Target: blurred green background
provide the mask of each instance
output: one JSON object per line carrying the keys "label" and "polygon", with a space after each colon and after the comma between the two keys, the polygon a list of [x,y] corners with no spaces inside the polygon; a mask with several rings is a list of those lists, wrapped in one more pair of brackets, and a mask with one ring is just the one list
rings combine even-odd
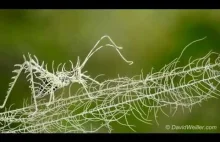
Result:
{"label": "blurred green background", "polygon": [[[84,67],[93,78],[99,74],[106,74],[102,79],[113,78],[117,77],[118,75],[131,77],[140,74],[142,68],[145,75],[154,67],[154,72],[158,70],[180,55],[183,48],[192,41],[207,36],[205,40],[192,45],[185,51],[181,61],[182,64],[187,63],[190,56],[197,57],[202,57],[211,50],[220,53],[220,11],[218,10],[0,10],[0,58],[1,78],[0,83],[1,87],[0,92],[0,104],[5,96],[12,75],[11,71],[14,69],[13,65],[19,63],[23,63],[22,55],[28,53],[35,54],[40,61],[44,61],[50,64],[54,59],[56,65],[61,62],[66,62],[71,59],[75,64],[78,55],[82,61],[94,45],[103,35],[107,34],[114,40],[117,45],[123,47],[122,54],[129,60],[134,61],[134,65],[130,66],[124,62],[112,48],[104,48],[95,54]],[[216,132],[220,132],[220,117],[219,113],[220,103],[220,99],[211,99],[206,102],[202,102],[202,106],[196,105],[190,114],[188,110],[183,113],[181,109],[172,117],[168,117],[160,113],[158,118],[159,126],[154,123],[151,125],[146,125],[136,120],[130,123],[138,126],[134,129],[138,132]],[[23,75],[18,81],[7,103],[7,108],[14,102],[14,108],[18,108],[22,107],[23,99],[30,98],[30,91],[27,83]],[[170,131],[165,129],[165,125],[186,125],[217,126],[217,130],[210,131],[174,130]],[[113,125],[114,132],[132,132],[129,128],[118,125]]]}

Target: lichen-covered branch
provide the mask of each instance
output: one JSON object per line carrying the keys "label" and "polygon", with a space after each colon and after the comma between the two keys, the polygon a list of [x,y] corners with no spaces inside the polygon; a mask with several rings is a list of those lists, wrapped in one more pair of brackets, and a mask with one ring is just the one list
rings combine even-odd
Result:
{"label": "lichen-covered branch", "polygon": [[42,133],[57,132],[67,133],[70,132],[99,132],[107,129],[110,133],[114,128],[110,125],[114,122],[126,126],[135,131],[133,123],[128,120],[130,114],[140,121],[147,124],[151,124],[153,120],[148,116],[153,115],[157,124],[157,115],[160,111],[166,115],[174,115],[178,108],[192,110],[192,106],[199,104],[210,98],[217,98],[220,94],[220,90],[219,86],[220,82],[220,54],[213,52],[209,52],[207,55],[201,58],[193,60],[190,59],[188,64],[184,66],[178,66],[179,57],[169,64],[165,66],[159,71],[150,73],[146,75],[141,74],[132,78],[126,77],[120,77],[102,82],[99,85],[90,83],[87,90],[92,97],[93,98],[89,98],[83,87],[76,92],[69,91],[69,97],[65,97],[59,96],[55,98],[55,102],[48,107],[46,105],[47,103],[43,100],[39,100],[38,111],[33,117],[28,117],[34,110],[34,104],[27,105],[20,109],[10,110],[0,113],[0,120],[1,124],[0,129],[1,132],[23,133],[24,132],[33,133],[44,132]]}

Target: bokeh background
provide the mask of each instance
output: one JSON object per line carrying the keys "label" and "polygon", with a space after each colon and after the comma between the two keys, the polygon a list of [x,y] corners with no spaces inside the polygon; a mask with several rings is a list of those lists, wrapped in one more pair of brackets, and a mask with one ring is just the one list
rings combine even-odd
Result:
{"label": "bokeh background", "polygon": [[[2,103],[5,96],[12,75],[13,65],[19,63],[23,62],[22,55],[28,53],[35,54],[40,61],[44,61],[50,63],[55,59],[55,63],[66,62],[71,59],[75,63],[78,55],[83,60],[100,37],[106,34],[110,36],[114,40],[116,44],[123,47],[122,54],[129,60],[134,61],[134,65],[130,66],[124,62],[112,48],[104,48],[95,54],[84,67],[93,78],[99,74],[105,74],[104,79],[117,77],[119,75],[131,77],[140,74],[142,68],[145,75],[150,71],[152,67],[156,70],[158,70],[180,55],[183,48],[192,41],[207,36],[205,40],[192,45],[184,53],[181,64],[187,63],[189,57],[193,56],[194,58],[203,56],[211,50],[220,53],[220,10],[0,10],[0,72],[1,77],[0,82],[0,103]],[[220,132],[220,117],[219,113],[220,103],[220,99],[212,99],[202,103],[202,106],[196,105],[193,109],[191,114],[187,109],[183,114],[182,110],[178,111],[172,118],[159,113],[158,121],[160,125],[146,125],[134,119],[131,123],[138,126],[134,129],[138,132],[163,132],[167,133],[172,132]],[[13,108],[21,108],[23,104],[23,99],[30,97],[30,92],[24,74],[18,81],[7,103],[7,107],[14,103]],[[217,126],[217,130],[204,131],[180,130],[176,131],[174,130],[170,131],[165,129],[165,125],[175,125],[179,126],[186,125]],[[118,125],[113,125],[114,132],[132,132],[129,128]]]}

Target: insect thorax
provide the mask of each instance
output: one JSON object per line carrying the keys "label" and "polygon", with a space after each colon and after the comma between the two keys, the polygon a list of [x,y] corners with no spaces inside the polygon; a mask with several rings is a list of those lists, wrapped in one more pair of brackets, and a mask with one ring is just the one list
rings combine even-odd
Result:
{"label": "insect thorax", "polygon": [[68,72],[57,72],[56,74],[58,81],[57,79],[57,84],[59,84],[58,88],[59,87],[63,87],[69,85],[71,81],[70,73]]}

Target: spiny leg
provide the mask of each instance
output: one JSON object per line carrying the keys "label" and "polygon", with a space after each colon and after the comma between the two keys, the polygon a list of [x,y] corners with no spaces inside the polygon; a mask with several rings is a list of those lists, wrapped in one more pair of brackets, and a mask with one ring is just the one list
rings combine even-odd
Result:
{"label": "spiny leg", "polygon": [[30,117],[36,114],[38,110],[37,102],[35,93],[34,88],[33,74],[31,70],[30,74],[31,76],[31,85],[33,89],[31,89],[32,91],[32,93],[34,101],[35,107],[35,111],[31,114],[28,116]]}
{"label": "spiny leg", "polygon": [[[38,109],[36,97],[35,91],[34,80],[32,68],[32,64],[30,62],[27,62],[26,66],[27,65],[29,70],[29,74],[27,76],[31,75],[30,76],[30,79],[27,80],[30,81],[31,85],[31,89],[34,101],[35,107],[35,111],[27,117],[32,117],[33,116],[37,113]],[[29,58],[31,62],[31,58],[29,53]],[[26,61],[25,57],[24,58]]]}
{"label": "spiny leg", "polygon": [[13,71],[11,72],[18,74],[15,76],[11,78],[14,79],[10,84],[9,82],[9,87],[7,93],[7,94],[3,103],[0,107],[0,109],[5,107],[6,103],[13,88],[17,80],[21,73],[24,68],[24,65],[27,63],[25,62],[22,64],[16,64],[13,66],[17,66],[21,68]]}
{"label": "spiny leg", "polygon": [[[28,76],[27,74],[27,78],[30,74],[31,75],[31,80],[30,80],[32,83],[32,92],[34,95],[35,100],[35,104],[36,104],[36,100],[34,92],[33,76],[32,70],[30,62],[26,60],[25,56],[23,56],[25,62],[22,64],[17,64],[14,66],[18,66],[21,68],[17,70],[12,71],[18,74],[17,75],[11,78],[15,80],[13,82],[9,84],[9,88],[7,92],[7,94],[5,98],[4,102],[2,106],[0,106],[0,108],[3,108],[4,107],[9,96],[15,84],[23,69],[25,69],[25,71],[26,73],[27,71],[25,67],[26,66],[29,70],[30,73],[29,74]],[[37,106],[36,109],[37,111]]]}

